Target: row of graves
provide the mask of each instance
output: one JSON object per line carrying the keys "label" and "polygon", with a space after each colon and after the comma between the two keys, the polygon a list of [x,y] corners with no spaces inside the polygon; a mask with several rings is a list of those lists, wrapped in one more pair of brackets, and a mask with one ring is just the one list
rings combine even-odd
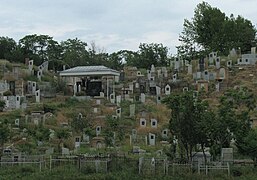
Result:
{"label": "row of graves", "polygon": [[[25,67],[18,64],[13,64],[11,70],[4,68],[2,81],[1,79],[0,84],[0,99],[5,101],[5,106],[4,110],[22,109],[26,109],[29,101],[32,97],[32,103],[40,103],[40,98],[43,97],[47,98],[56,96],[56,88],[52,86],[50,82],[45,82],[41,81],[43,76],[48,70],[48,61],[43,62],[39,67],[33,65],[33,60],[25,59]],[[33,76],[37,78],[37,81],[29,81],[23,80],[29,76]],[[6,64],[2,64],[2,66],[7,66]]]}

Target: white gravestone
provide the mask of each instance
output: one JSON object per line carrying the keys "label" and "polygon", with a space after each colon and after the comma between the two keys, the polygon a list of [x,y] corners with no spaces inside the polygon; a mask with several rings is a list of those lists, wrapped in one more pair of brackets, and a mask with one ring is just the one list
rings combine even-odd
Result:
{"label": "white gravestone", "polygon": [[171,91],[171,88],[169,84],[168,83],[165,87],[165,95],[170,95]]}
{"label": "white gravestone", "polygon": [[37,90],[35,93],[36,99],[36,103],[40,103],[40,90]]}
{"label": "white gravestone", "polygon": [[156,138],[155,134],[151,133],[150,132],[148,136],[149,140],[149,145],[150,145],[154,146],[155,144],[155,138]]}
{"label": "white gravestone", "polygon": [[151,127],[153,128],[157,128],[157,120],[155,119],[151,119]]}
{"label": "white gravestone", "polygon": [[140,127],[146,127],[146,120],[144,118],[140,118]]}
{"label": "white gravestone", "polygon": [[145,98],[146,98],[144,93],[141,93],[140,97],[140,101],[143,103],[145,103]]}

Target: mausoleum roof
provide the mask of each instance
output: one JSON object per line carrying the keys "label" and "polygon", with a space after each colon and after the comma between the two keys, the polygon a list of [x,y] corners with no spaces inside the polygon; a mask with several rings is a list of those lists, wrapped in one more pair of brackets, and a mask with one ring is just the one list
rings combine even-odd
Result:
{"label": "mausoleum roof", "polygon": [[76,67],[62,71],[60,72],[60,76],[100,76],[109,76],[107,75],[115,76],[119,76],[120,74],[121,73],[117,71],[104,66],[78,66]]}

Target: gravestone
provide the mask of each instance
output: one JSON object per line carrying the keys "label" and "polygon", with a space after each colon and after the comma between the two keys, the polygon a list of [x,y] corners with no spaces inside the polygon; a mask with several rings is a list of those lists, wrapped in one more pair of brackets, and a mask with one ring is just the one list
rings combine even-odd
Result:
{"label": "gravestone", "polygon": [[256,54],[256,47],[251,47],[251,54]]}
{"label": "gravestone", "polygon": [[155,119],[151,119],[151,127],[153,128],[157,128],[157,120]]}
{"label": "gravestone", "polygon": [[133,84],[129,84],[129,89],[131,92],[132,94],[134,89],[134,88]]}
{"label": "gravestone", "polygon": [[140,118],[140,127],[146,127],[146,120],[144,118]]}
{"label": "gravestone", "polygon": [[36,102],[36,103],[40,103],[40,90],[38,90],[35,92]]}
{"label": "gravestone", "polygon": [[135,104],[131,104],[130,107],[130,117],[134,117],[135,115]]}
{"label": "gravestone", "polygon": [[75,148],[79,148],[81,144],[81,137],[77,136],[76,138],[75,136]]}
{"label": "gravestone", "polygon": [[215,80],[216,78],[216,73],[214,72],[209,72],[209,80]]}
{"label": "gravestone", "polygon": [[149,145],[150,145],[154,146],[155,144],[156,137],[155,134],[151,133],[150,132],[148,136],[149,140]]}
{"label": "gravestone", "polygon": [[41,80],[42,74],[42,70],[38,70],[40,71],[37,71],[37,77],[40,82]]}
{"label": "gravestone", "polygon": [[33,81],[31,82],[32,84],[32,92],[30,93],[35,94],[36,90],[36,87],[37,83]]}
{"label": "gravestone", "polygon": [[19,119],[15,119],[15,125],[18,126],[20,125],[20,123]]}
{"label": "gravestone", "polygon": [[162,71],[164,79],[165,78],[169,77],[168,76],[167,68],[166,67],[162,67]]}
{"label": "gravestone", "polygon": [[110,93],[110,102],[114,104],[115,102],[115,96],[113,92],[111,95]]}
{"label": "gravestone", "polygon": [[138,82],[136,83],[135,84],[135,88],[139,89],[138,88],[140,87]]}
{"label": "gravestone", "polygon": [[156,94],[157,96],[161,95],[161,88],[158,86],[156,86]]}
{"label": "gravestone", "polygon": [[219,73],[219,79],[226,79],[226,72],[225,68],[220,68]]}
{"label": "gravestone", "polygon": [[232,66],[232,60],[228,60],[230,61],[227,61],[227,67],[231,68]]}
{"label": "gravestone", "polygon": [[137,76],[141,76],[141,74],[142,76],[141,71],[137,71]]}
{"label": "gravestone", "polygon": [[97,99],[96,102],[97,105],[100,105],[101,104],[101,100],[99,99]]}
{"label": "gravestone", "polygon": [[180,68],[180,61],[178,57],[176,58],[175,59],[174,69],[176,70],[179,70]]}
{"label": "gravestone", "polygon": [[157,72],[157,77],[160,78],[161,76],[161,69],[158,69]]}
{"label": "gravestone", "polygon": [[116,104],[119,106],[121,102],[121,95],[117,96],[116,97]]}
{"label": "gravestone", "polygon": [[168,139],[168,129],[164,129],[163,131],[162,129],[162,138],[166,139],[167,137]]}
{"label": "gravestone", "polygon": [[77,86],[76,82],[73,86],[73,96],[76,96],[77,90]]}
{"label": "gravestone", "polygon": [[208,81],[209,79],[209,73],[207,69],[206,71],[205,69],[204,73],[203,77],[204,75],[204,80]]}
{"label": "gravestone", "polygon": [[220,57],[217,57],[215,60],[216,69],[219,69],[220,67]]}
{"label": "gravestone", "polygon": [[143,93],[140,94],[140,99],[141,103],[145,103],[145,94]]}
{"label": "gravestone", "polygon": [[30,72],[32,72],[33,68],[33,60],[29,60],[28,63],[28,67]]}
{"label": "gravestone", "polygon": [[93,110],[94,113],[98,113],[98,108],[94,107]]}
{"label": "gravestone", "polygon": [[158,95],[157,94],[156,99],[157,104],[160,104],[161,102],[161,97],[162,96]]}
{"label": "gravestone", "polygon": [[165,92],[164,90],[165,94],[166,95],[170,95],[171,91],[171,88],[169,84],[168,83],[165,87]]}
{"label": "gravestone", "polygon": [[137,135],[137,130],[136,129],[132,129],[132,138],[135,139],[136,139]]}
{"label": "gravestone", "polygon": [[16,96],[16,101],[15,105],[16,103],[15,107],[16,109],[20,109],[21,99],[21,97],[20,96]]}
{"label": "gravestone", "polygon": [[202,73],[201,72],[197,72],[196,75],[196,79],[201,79]]}
{"label": "gravestone", "polygon": [[151,78],[151,71],[149,70],[147,70],[147,79],[150,80]]}
{"label": "gravestone", "polygon": [[177,80],[177,74],[173,74],[172,78],[173,82],[176,82]]}
{"label": "gravestone", "polygon": [[205,65],[204,58],[200,58],[199,61],[199,71],[202,72],[204,71],[205,67]]}
{"label": "gravestone", "polygon": [[234,161],[233,156],[233,148],[222,148],[221,154],[221,158],[223,162],[233,162]]}
{"label": "gravestone", "polygon": [[237,60],[237,64],[240,65],[244,64],[243,63],[242,58],[238,58]]}
{"label": "gravestone", "polygon": [[151,73],[155,73],[155,67],[152,63],[151,68]]}
{"label": "gravestone", "polygon": [[96,136],[99,136],[101,132],[101,126],[97,126],[96,129]]}
{"label": "gravestone", "polygon": [[116,114],[120,119],[121,115],[121,108],[117,108],[119,109],[116,109]]}
{"label": "gravestone", "polygon": [[104,94],[104,92],[100,92],[100,97],[105,97]]}
{"label": "gravestone", "polygon": [[188,66],[188,74],[192,74],[193,70],[192,65],[190,63]]}
{"label": "gravestone", "polygon": [[188,88],[188,87],[183,87],[183,92],[190,90]]}
{"label": "gravestone", "polygon": [[220,90],[220,83],[218,81],[215,86],[216,92],[219,92]]}

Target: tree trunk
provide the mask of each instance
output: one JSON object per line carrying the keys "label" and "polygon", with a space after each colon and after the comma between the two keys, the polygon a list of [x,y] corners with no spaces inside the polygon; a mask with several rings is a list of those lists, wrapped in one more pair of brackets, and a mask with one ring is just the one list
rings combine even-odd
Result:
{"label": "tree trunk", "polygon": [[201,148],[203,153],[204,159],[205,164],[207,164],[207,159],[204,149],[204,145],[205,144],[201,143]]}

